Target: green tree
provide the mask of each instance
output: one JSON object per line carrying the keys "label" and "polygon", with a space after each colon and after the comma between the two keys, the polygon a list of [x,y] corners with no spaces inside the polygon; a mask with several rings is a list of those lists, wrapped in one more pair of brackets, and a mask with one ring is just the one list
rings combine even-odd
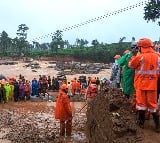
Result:
{"label": "green tree", "polygon": [[17,45],[17,46],[19,50],[19,55],[23,55],[24,50],[28,49],[27,48],[28,42],[26,41],[27,37],[27,30],[29,30],[29,28],[25,25],[27,24],[22,24],[18,26],[18,29],[16,34],[17,34],[19,42],[18,40]]}
{"label": "green tree", "polygon": [[99,43],[97,39],[93,40],[92,40],[91,44],[95,47],[99,45]]}
{"label": "green tree", "polygon": [[126,39],[125,35],[124,37],[120,38],[119,43],[123,42],[125,39],[126,41]]}
{"label": "green tree", "polygon": [[18,29],[16,34],[20,37],[19,38],[23,39],[27,39],[27,30],[29,30],[29,28],[25,25],[27,24],[22,24],[18,26]]}
{"label": "green tree", "polygon": [[55,49],[55,51],[57,55],[58,48],[63,48],[64,46],[64,42],[62,38],[63,34],[62,36],[62,31],[58,30],[57,30],[52,37],[51,47],[52,53]]}
{"label": "green tree", "polygon": [[[156,22],[160,17],[160,0],[150,0],[152,1],[148,2],[144,8],[144,18],[147,22],[151,21]],[[158,21],[158,25],[160,26],[160,21]]]}
{"label": "green tree", "polygon": [[2,53],[6,53],[7,52],[7,48],[8,50],[11,45],[11,38],[9,38],[7,33],[4,31],[2,31],[0,38],[0,51],[1,49]]}

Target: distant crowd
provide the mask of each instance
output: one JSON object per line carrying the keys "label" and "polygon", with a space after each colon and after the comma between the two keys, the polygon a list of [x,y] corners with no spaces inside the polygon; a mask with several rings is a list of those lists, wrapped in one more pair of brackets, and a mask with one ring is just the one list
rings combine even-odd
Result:
{"label": "distant crowd", "polygon": [[[40,96],[45,97],[45,94],[48,94],[48,91],[58,91],[60,87],[63,83],[66,83],[70,89],[68,93],[68,96],[73,96],[76,94],[81,95],[85,95],[89,84],[91,79],[91,77],[86,78],[86,76],[81,76],[77,78],[75,77],[72,78],[71,81],[67,81],[67,79],[65,75],[63,76],[52,77],[43,75],[39,75],[39,79],[34,78],[30,81],[25,79],[25,77],[20,74],[18,79],[11,77],[7,79],[1,79],[0,82],[0,103],[6,103],[10,101],[16,101],[14,102],[28,100],[32,97],[31,96],[41,97]],[[105,79],[101,80],[97,77],[98,78],[95,78],[97,86],[100,88],[98,89],[102,89],[102,86],[109,84],[109,80],[106,79],[108,78],[103,78]]]}

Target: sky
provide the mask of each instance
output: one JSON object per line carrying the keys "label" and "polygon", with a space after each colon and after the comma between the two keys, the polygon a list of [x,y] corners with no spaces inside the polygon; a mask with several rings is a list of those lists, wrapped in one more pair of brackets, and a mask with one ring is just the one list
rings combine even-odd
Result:
{"label": "sky", "polygon": [[[37,40],[38,38],[48,34],[53,33],[57,30],[61,30],[68,27],[84,22],[97,17],[102,16],[108,13],[113,12],[140,2],[145,0],[0,0],[0,34],[3,30],[8,33],[9,37],[14,38],[17,36],[16,33],[18,29],[18,25],[25,24],[29,27],[27,40],[30,42],[34,40],[40,43],[51,42],[52,37],[45,38],[41,38]],[[143,37],[148,37],[154,41],[159,40],[160,34],[160,26],[158,26],[156,22],[148,22],[143,19],[144,13],[144,5],[115,15],[87,24],[71,30],[63,32],[63,40],[68,40],[70,44],[74,44],[77,38],[82,39],[86,39],[90,44],[92,40],[96,39],[100,42],[107,43],[114,43],[118,42],[120,38],[125,37],[127,42],[131,40],[133,36],[137,40]]]}

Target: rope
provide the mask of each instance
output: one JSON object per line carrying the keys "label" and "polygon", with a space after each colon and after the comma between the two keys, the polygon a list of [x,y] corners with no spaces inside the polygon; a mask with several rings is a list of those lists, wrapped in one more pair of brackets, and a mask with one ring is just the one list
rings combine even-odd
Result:
{"label": "rope", "polygon": [[[64,28],[61,30],[60,31],[64,32],[69,31],[73,29],[78,28],[85,25],[101,20],[105,18],[119,14],[132,9],[142,6],[148,3],[149,1],[150,3],[150,0],[147,0],[140,2],[130,6],[117,10],[113,12],[108,13],[98,17],[88,20],[79,24],[75,24],[75,25]],[[40,40],[48,37],[52,37],[56,32],[55,32],[53,33],[52,33],[38,37],[32,40],[33,41]]]}

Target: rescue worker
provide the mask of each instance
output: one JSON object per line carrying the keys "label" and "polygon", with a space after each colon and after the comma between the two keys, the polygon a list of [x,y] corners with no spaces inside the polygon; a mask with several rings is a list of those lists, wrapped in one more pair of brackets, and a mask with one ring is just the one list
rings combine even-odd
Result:
{"label": "rescue worker", "polygon": [[95,78],[91,78],[90,81],[90,83],[87,89],[86,96],[87,102],[90,103],[91,103],[91,102],[95,96],[98,92],[98,88],[96,83],[96,79]]}
{"label": "rescue worker", "polygon": [[30,98],[30,92],[31,94],[30,90],[31,92],[30,85],[30,84],[28,80],[27,79],[24,85],[24,95],[26,100],[29,100]]}
{"label": "rescue worker", "polygon": [[11,101],[13,101],[14,95],[14,85],[13,84],[14,78],[9,78],[9,80],[8,81],[11,89],[9,97],[10,102]]}
{"label": "rescue worker", "polygon": [[6,103],[6,92],[4,86],[0,80],[0,103],[3,102],[1,103]]}
{"label": "rescue worker", "polygon": [[57,98],[55,110],[55,118],[60,120],[60,136],[65,136],[66,133],[66,136],[71,136],[72,128],[72,111],[69,99],[67,95],[68,91],[68,86],[66,84],[62,84],[64,85],[61,85],[59,92],[59,94]]}
{"label": "rescue worker", "polygon": [[31,95],[34,96],[34,95],[38,96],[39,94],[39,90],[38,92],[39,88],[39,84],[36,78],[34,78],[31,82]]}
{"label": "rescue worker", "polygon": [[[129,68],[128,65],[128,63],[130,59],[133,55],[132,51],[127,50],[123,53],[125,54],[118,60],[118,65],[123,68],[122,73],[122,85],[123,93],[125,96],[126,97],[129,99],[130,96],[133,95],[134,91],[134,70],[133,68]],[[136,48],[136,43],[135,43],[131,45],[131,49]]]}
{"label": "rescue worker", "polygon": [[156,132],[160,132],[159,117],[157,110],[157,81],[159,72],[160,64],[160,57],[155,53],[153,49],[154,45],[152,41],[150,39],[146,38],[143,38],[138,41],[137,46],[139,50],[139,54],[134,53],[136,54],[130,59],[128,66],[135,69],[134,85],[136,90],[136,107],[138,111],[139,116],[138,117],[138,123],[141,128],[144,128],[145,117],[145,113],[147,109],[148,110],[152,113],[154,122],[155,124],[155,130]]}
{"label": "rescue worker", "polygon": [[6,93],[5,92],[6,98],[6,102],[8,102],[10,97],[11,88],[9,83],[7,81],[5,86],[4,86]]}
{"label": "rescue worker", "polygon": [[110,78],[111,84],[113,88],[120,88],[120,81],[121,69],[119,65],[118,64],[118,59],[122,56],[118,55],[115,55],[114,57],[115,61],[112,66],[111,70],[111,74]]}

